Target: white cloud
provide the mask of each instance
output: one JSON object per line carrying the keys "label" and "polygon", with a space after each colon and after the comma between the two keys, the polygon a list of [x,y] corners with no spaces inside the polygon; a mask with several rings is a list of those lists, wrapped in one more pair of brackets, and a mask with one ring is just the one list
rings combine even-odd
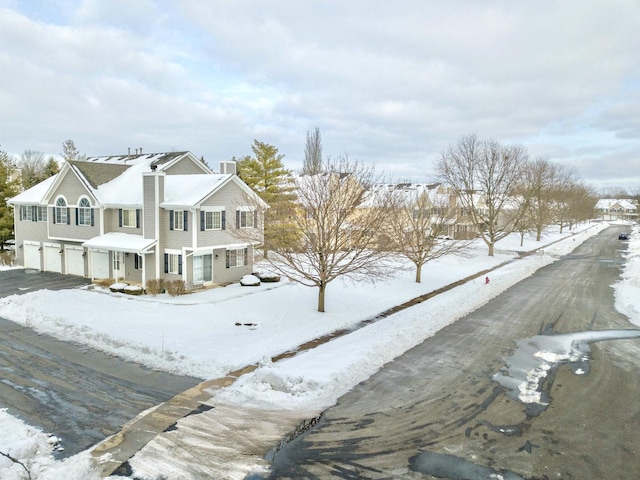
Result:
{"label": "white cloud", "polygon": [[[607,141],[593,158],[594,169],[578,166],[583,179],[596,180],[603,174],[597,165],[605,157],[614,164],[640,152],[637,117],[640,100],[633,87],[640,79],[640,37],[636,36],[640,23],[634,3],[626,0],[518,3],[462,1],[432,2],[409,0],[392,3],[352,1],[299,2],[152,0],[106,2],[88,0],[64,3],[65,14],[50,23],[31,12],[18,13],[16,5],[3,11],[0,20],[0,42],[7,47],[0,56],[2,71],[17,71],[26,78],[0,78],[0,98],[19,117],[6,126],[1,120],[3,149],[50,148],[71,137],[87,153],[117,153],[128,139],[145,142],[145,150],[161,150],[170,145],[218,160],[247,154],[254,137],[278,146],[289,167],[300,167],[306,131],[318,126],[323,131],[324,153],[335,156],[347,151],[355,158],[383,165],[387,172],[423,181],[435,156],[462,135],[472,133],[506,142],[518,141],[538,152],[546,144],[551,160],[556,152],[564,152],[575,162],[572,152],[581,147],[592,148],[589,137]],[[632,165],[624,177],[640,184],[640,167]]]}

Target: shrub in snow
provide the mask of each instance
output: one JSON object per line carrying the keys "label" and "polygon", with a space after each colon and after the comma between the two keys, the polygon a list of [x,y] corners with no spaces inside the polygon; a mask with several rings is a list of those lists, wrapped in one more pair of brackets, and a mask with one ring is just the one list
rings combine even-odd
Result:
{"label": "shrub in snow", "polygon": [[174,280],[165,283],[166,292],[172,297],[185,294],[186,289],[186,283],[182,280]]}
{"label": "shrub in snow", "polygon": [[155,296],[163,292],[164,288],[165,288],[163,279],[149,279],[146,283],[146,292],[151,295]]}
{"label": "shrub in snow", "polygon": [[281,278],[280,275],[277,274],[273,272],[264,271],[266,272],[262,272],[252,273],[257,277],[258,277],[261,282],[266,283],[279,282]]}
{"label": "shrub in snow", "polygon": [[1,252],[0,255],[0,265],[5,266],[13,266],[14,264],[14,256],[13,252],[9,251],[10,252]]}
{"label": "shrub in snow", "polygon": [[141,286],[133,285],[128,285],[128,286],[124,288],[124,293],[132,295],[141,295],[145,292],[144,291]]}
{"label": "shrub in snow", "polygon": [[259,286],[260,284],[260,280],[257,276],[253,275],[246,275],[241,278],[240,283],[243,286]]}
{"label": "shrub in snow", "polygon": [[111,292],[115,292],[124,293],[127,286],[128,288],[128,283],[121,282],[119,283],[115,283],[110,285],[109,288]]}

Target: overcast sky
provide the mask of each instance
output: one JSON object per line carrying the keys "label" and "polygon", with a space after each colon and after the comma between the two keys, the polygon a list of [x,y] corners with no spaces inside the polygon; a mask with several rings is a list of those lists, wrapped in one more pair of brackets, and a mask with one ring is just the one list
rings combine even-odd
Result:
{"label": "overcast sky", "polygon": [[212,0],[0,0],[0,148],[16,156],[28,149],[60,156],[64,139],[73,139],[80,152],[90,155],[122,154],[140,147],[146,152],[189,150],[217,170],[219,161],[250,154],[254,138],[273,145],[284,155],[285,166],[294,170],[301,168],[307,131],[320,127],[325,157],[347,153],[350,158],[373,163],[390,178],[426,181],[434,178],[433,163],[440,153],[464,135],[475,133],[481,138],[525,145],[532,157],[542,156],[575,169],[577,177],[597,188],[620,187],[640,191],[640,3],[636,0],[497,1],[361,0]]}

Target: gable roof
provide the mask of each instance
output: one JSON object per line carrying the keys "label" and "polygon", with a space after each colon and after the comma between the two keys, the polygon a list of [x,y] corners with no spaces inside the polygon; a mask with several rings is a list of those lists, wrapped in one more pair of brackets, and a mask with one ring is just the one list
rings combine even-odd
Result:
{"label": "gable roof", "polygon": [[607,210],[612,208],[616,206],[622,208],[626,211],[636,211],[637,207],[631,201],[624,199],[600,199],[596,204],[595,209],[603,209]]}
{"label": "gable roof", "polygon": [[83,184],[88,194],[101,206],[115,208],[137,208],[143,204],[143,187],[142,174],[151,171],[152,165],[159,172],[165,171],[180,161],[187,159],[192,161],[202,169],[202,174],[177,174],[165,176],[164,202],[160,205],[165,208],[187,208],[197,206],[229,182],[234,182],[250,197],[263,206],[267,206],[236,174],[215,174],[204,164],[189,152],[172,152],[115,156],[91,157],[81,161],[69,161],[64,163],[59,173],[11,199],[10,204],[37,204],[46,205],[54,201],[51,197],[66,176],[73,175]]}

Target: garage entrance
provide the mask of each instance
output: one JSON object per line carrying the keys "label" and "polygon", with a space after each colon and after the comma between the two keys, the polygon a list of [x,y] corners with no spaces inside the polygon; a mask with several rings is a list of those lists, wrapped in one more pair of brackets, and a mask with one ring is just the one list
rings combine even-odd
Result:
{"label": "garage entrance", "polygon": [[65,253],[65,273],[73,275],[85,276],[84,253],[83,247],[79,246],[69,245],[65,245],[64,251]]}
{"label": "garage entrance", "polygon": [[62,271],[61,248],[61,244],[49,244],[45,243],[43,246],[44,260],[44,270],[52,272],[61,273]]}

